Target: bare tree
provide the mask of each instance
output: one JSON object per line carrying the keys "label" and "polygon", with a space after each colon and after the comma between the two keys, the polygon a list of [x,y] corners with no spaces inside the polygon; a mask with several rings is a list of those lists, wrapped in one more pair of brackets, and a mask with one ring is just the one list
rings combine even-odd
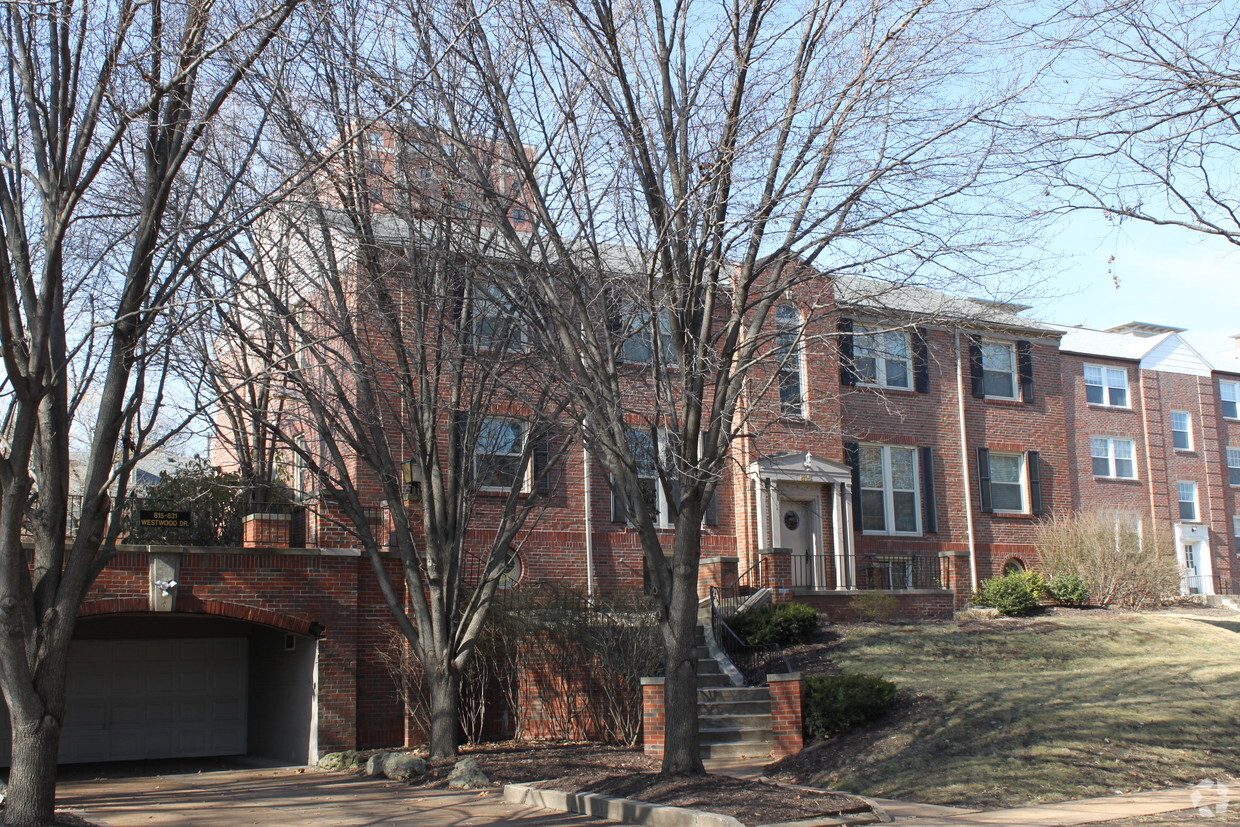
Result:
{"label": "bare tree", "polygon": [[1240,194],[1233,173],[1240,147],[1240,32],[1234,5],[1218,0],[1192,0],[1176,4],[1126,0],[1071,5],[1066,27],[1072,32],[1054,44],[1071,48],[1074,78],[1088,78],[1088,83],[1071,82],[1059,113],[1059,160],[1050,167],[1050,182],[1067,203],[1066,209],[1087,209],[1101,212],[1116,220],[1134,219],[1153,224],[1183,227],[1240,245]]}
{"label": "bare tree", "polygon": [[[369,50],[388,24],[374,7],[341,5],[320,20],[299,72],[302,85],[271,77],[272,115],[280,130],[277,162],[318,171],[297,193],[258,225],[214,278],[223,324],[212,358],[219,386],[236,388],[226,401],[236,420],[257,421],[299,471],[287,476],[315,503],[324,530],[332,519],[349,530],[369,558],[389,611],[420,663],[430,697],[430,756],[447,757],[457,753],[461,680],[494,597],[553,492],[552,469],[572,430],[558,426],[562,405],[498,285],[514,276],[511,262],[497,261],[486,252],[494,228],[457,177],[441,136],[401,120],[401,107],[368,92],[384,64]],[[370,509],[380,498],[386,506],[385,527],[376,526]],[[284,400],[277,417],[259,403],[272,397]],[[498,158],[491,161],[491,174],[500,174]]]}
{"label": "bare tree", "polygon": [[[238,211],[215,145],[232,133],[217,122],[232,92],[295,8],[296,0],[267,3],[151,3],[118,1],[75,4],[8,3],[3,12],[5,52],[0,175],[0,337],[6,374],[0,385],[0,566],[0,679],[12,726],[12,767],[4,821],[14,826],[50,823],[53,816],[57,752],[65,710],[65,676],[76,614],[90,584],[113,552],[121,524],[119,513],[134,463],[167,428],[157,428],[157,415],[177,395],[167,381],[175,355],[168,345],[196,311],[183,303],[182,288],[198,257],[236,230]],[[90,435],[77,535],[66,539],[70,433],[78,429]]]}
{"label": "bare tree", "polygon": [[[724,3],[525,2],[495,10],[464,0],[444,0],[427,10],[393,4],[405,46],[428,71],[436,102],[416,117],[448,133],[462,172],[471,176],[503,237],[505,255],[522,264],[523,279],[510,285],[509,299],[530,319],[591,453],[605,467],[641,541],[660,613],[667,672],[665,773],[700,773],[694,647],[701,523],[737,440],[757,427],[755,411],[795,416],[791,405],[763,402],[777,391],[793,396],[784,368],[807,336],[825,337],[835,277],[864,274],[875,291],[922,283],[971,290],[982,275],[1003,273],[1012,265],[990,254],[1033,225],[1016,221],[1003,193],[1022,165],[1018,99],[1039,69],[1018,64],[1019,41],[998,4],[752,0]],[[487,185],[486,162],[494,139],[502,139],[535,222],[529,230],[498,219],[512,211],[511,194]],[[782,331],[773,316],[786,303],[796,324]],[[480,120],[492,124],[486,143],[474,138]]]}

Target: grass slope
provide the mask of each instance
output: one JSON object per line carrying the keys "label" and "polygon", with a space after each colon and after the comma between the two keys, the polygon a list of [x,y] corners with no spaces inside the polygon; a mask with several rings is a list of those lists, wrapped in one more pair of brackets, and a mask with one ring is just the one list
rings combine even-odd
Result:
{"label": "grass slope", "polygon": [[772,768],[785,778],[875,796],[981,808],[1007,807],[1224,778],[1240,772],[1240,753],[1234,747],[1240,727],[1240,623],[1151,615],[1101,616],[1085,613],[1044,620],[851,629],[825,653],[843,671],[876,673],[898,682],[903,706],[875,727],[826,742]]}

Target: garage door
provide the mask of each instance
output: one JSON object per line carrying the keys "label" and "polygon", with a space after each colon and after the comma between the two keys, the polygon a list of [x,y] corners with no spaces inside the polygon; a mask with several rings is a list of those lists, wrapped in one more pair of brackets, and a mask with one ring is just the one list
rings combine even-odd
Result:
{"label": "garage door", "polygon": [[[149,640],[85,640],[72,643],[67,702],[67,717],[60,748],[59,763],[241,754],[246,753],[247,639],[239,638],[169,639]],[[4,746],[7,753],[8,737],[4,732]]]}

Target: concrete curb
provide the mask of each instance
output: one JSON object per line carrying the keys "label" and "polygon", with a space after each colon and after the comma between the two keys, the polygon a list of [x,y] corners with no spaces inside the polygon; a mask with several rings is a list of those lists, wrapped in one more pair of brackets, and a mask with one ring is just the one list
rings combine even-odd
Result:
{"label": "concrete curb", "polygon": [[746,827],[734,817],[683,808],[656,805],[638,801],[589,793],[575,793],[535,788],[522,784],[510,784],[504,786],[504,800],[512,804],[533,806],[561,812],[587,815],[608,820],[657,827]]}
{"label": "concrete curb", "polygon": [[[504,801],[510,804],[532,806],[553,811],[591,816],[597,818],[653,827],[747,827],[743,823],[731,816],[678,807],[659,805],[633,800],[590,793],[575,793],[537,788],[524,784],[509,784],[504,786]],[[874,807],[878,817],[845,818],[826,816],[793,821],[759,825],[754,827],[836,827],[892,820],[882,810],[867,799],[867,803]]]}

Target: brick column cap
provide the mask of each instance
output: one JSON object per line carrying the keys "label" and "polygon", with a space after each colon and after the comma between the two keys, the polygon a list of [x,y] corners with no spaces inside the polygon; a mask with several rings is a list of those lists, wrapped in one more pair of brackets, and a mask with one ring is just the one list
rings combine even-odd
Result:
{"label": "brick column cap", "polygon": [[768,682],[793,681],[800,681],[802,678],[802,673],[798,672],[791,672],[793,673],[779,674],[771,674],[767,675]]}
{"label": "brick column cap", "polygon": [[969,554],[967,550],[948,550],[938,552],[938,556],[941,558],[954,557],[968,557]]}
{"label": "brick column cap", "polygon": [[759,555],[791,555],[792,551],[792,548],[777,547],[769,548],[759,550]]}
{"label": "brick column cap", "polygon": [[665,684],[665,677],[644,677],[639,679],[642,686],[661,686]]}
{"label": "brick column cap", "polygon": [[251,522],[257,520],[264,520],[287,521],[291,520],[291,515],[287,513],[253,513],[243,516],[243,522]]}
{"label": "brick column cap", "polygon": [[702,558],[700,562],[701,564],[726,563],[739,563],[739,557],[735,556],[712,556]]}

